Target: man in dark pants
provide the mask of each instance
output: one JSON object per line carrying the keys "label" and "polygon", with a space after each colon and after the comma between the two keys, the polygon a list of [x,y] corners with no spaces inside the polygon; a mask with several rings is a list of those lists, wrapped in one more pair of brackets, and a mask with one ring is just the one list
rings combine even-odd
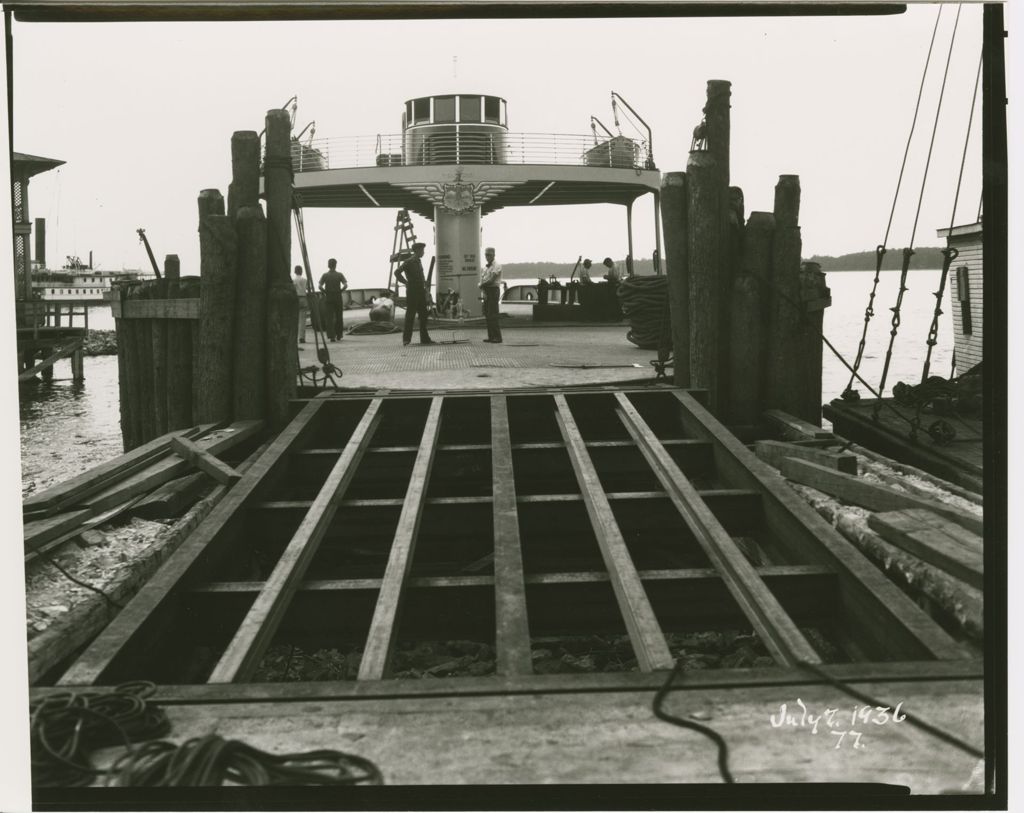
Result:
{"label": "man in dark pants", "polygon": [[484,293],[483,313],[485,317],[488,335],[484,342],[495,343],[502,343],[502,338],[499,321],[499,302],[501,278],[502,271],[501,266],[495,263],[495,249],[488,246],[485,250],[486,265],[481,272],[479,287]]}
{"label": "man in dark pants", "polygon": [[329,341],[336,341],[341,339],[343,331],[343,302],[342,291],[347,290],[347,281],[345,277],[337,268],[337,260],[333,258],[328,261],[328,271],[322,275],[319,281],[319,290],[325,294],[325,328]]}
{"label": "man in dark pants", "polygon": [[427,332],[427,302],[425,277],[421,259],[424,255],[425,243],[414,243],[413,248],[414,256],[402,263],[395,273],[396,280],[406,286],[406,311],[403,335],[403,346],[408,345],[411,341],[414,319],[419,316],[420,344],[434,344]]}

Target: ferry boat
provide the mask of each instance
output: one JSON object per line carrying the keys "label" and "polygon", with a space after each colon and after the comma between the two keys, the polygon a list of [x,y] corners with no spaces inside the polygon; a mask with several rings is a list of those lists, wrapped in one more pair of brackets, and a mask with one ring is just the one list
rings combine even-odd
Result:
{"label": "ferry boat", "polygon": [[81,263],[75,258],[69,258],[69,262],[60,270],[51,270],[41,267],[33,268],[32,289],[36,299],[48,301],[75,302],[92,301],[99,303],[107,301],[115,283],[123,281],[143,279],[143,271],[136,269],[126,269],[118,271],[101,271]]}

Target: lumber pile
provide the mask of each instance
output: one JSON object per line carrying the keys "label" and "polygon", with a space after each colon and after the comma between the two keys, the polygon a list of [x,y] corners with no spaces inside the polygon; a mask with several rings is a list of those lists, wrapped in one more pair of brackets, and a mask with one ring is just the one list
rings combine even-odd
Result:
{"label": "lumber pile", "polygon": [[29,497],[23,503],[25,556],[30,560],[126,513],[151,519],[179,516],[209,483],[234,483],[239,475],[217,457],[256,437],[264,428],[262,420],[238,421],[225,427],[210,424],[172,431],[78,476]]}
{"label": "lumber pile", "polygon": [[758,441],[753,448],[759,459],[778,469],[800,495],[870,559],[928,609],[951,620],[966,635],[980,642],[983,631],[983,508],[977,496],[844,442],[842,438],[779,411],[763,416],[787,441]]}

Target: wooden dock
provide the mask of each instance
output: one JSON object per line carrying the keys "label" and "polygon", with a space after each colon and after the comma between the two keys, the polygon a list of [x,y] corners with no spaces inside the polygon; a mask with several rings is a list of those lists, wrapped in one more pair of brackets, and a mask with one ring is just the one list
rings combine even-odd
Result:
{"label": "wooden dock", "polygon": [[[176,737],[210,729],[300,751],[324,746],[323,728],[300,722],[312,703],[330,726],[358,733],[354,749],[378,761],[389,782],[714,781],[717,774],[707,743],[653,718],[649,703],[680,651],[680,637],[700,630],[748,630],[764,649],[760,667],[685,673],[667,703],[679,715],[706,708],[734,746],[736,773],[753,781],[894,780],[893,769],[919,793],[966,783],[978,761],[907,726],[871,731],[870,760],[835,757],[833,738],[773,729],[767,721],[783,701],[852,708],[858,702],[804,667],[814,663],[893,705],[898,700],[923,712],[980,707],[982,666],[849,544],[684,390],[601,389],[326,394],[294,402],[297,415],[160,570],[86,650],[63,667],[54,687],[35,686],[34,698],[69,689],[90,690],[144,677],[161,683],[155,700],[169,704]],[[534,666],[555,640],[613,635],[628,639],[634,663],[603,674],[540,674]],[[474,678],[437,676],[428,681],[394,675],[396,659],[413,647],[455,639],[493,648],[493,661]],[[281,646],[340,651],[359,665],[349,678],[297,683],[266,682],[265,657]],[[980,745],[980,721],[960,711],[939,723]],[[634,749],[672,749],[672,757],[609,764]],[[436,745],[456,737],[459,759],[440,759]],[[398,752],[389,746],[392,730],[404,731]]]}
{"label": "wooden dock", "polygon": [[980,494],[984,492],[984,428],[980,417],[943,418],[957,433],[950,443],[939,445],[927,432],[929,425],[940,417],[924,413],[916,442],[910,439],[909,430],[916,411],[887,397],[876,421],[873,417],[876,398],[852,402],[836,399],[822,409],[825,418],[831,421],[837,434],[894,459],[918,467],[950,482]]}

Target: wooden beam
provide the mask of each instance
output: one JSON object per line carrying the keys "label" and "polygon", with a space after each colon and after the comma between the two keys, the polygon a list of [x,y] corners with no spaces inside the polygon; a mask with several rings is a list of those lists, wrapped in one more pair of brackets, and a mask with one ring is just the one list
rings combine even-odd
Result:
{"label": "wooden beam", "polygon": [[[83,500],[82,504],[96,512],[100,512],[129,498],[149,491],[162,484],[188,473],[191,468],[190,464],[174,456],[159,460],[138,472]],[[200,448],[211,454],[220,454],[259,434],[264,428],[263,421],[242,421],[204,435],[199,441]],[[209,431],[213,426],[203,425],[203,432]]]}
{"label": "wooden beam", "polygon": [[[437,589],[492,586],[496,584],[496,577],[485,575],[461,575],[457,576],[426,576],[409,578],[407,587],[420,589]],[[524,575],[524,585],[569,585],[585,583],[605,583],[610,581],[610,575],[603,571],[533,573]],[[296,592],[342,592],[354,590],[380,590],[383,579],[366,578],[361,579],[309,580],[300,582]],[[760,566],[755,570],[761,579],[770,580],[785,578],[810,579],[832,578],[835,572],[819,565]],[[642,570],[637,572],[642,581],[670,581],[691,582],[701,580],[721,580],[721,576],[717,571],[707,568],[686,568],[680,569]],[[188,587],[188,592],[194,594],[225,593],[255,595],[265,591],[266,581],[233,581],[229,582],[210,582]]]}
{"label": "wooden beam", "polygon": [[791,666],[799,662],[821,663],[820,657],[807,641],[735,543],[663,447],[627,396],[619,393],[616,397],[619,417],[637,444],[686,524],[714,567],[721,575],[733,597],[772,655],[781,665]]}
{"label": "wooden beam", "polygon": [[641,671],[672,668],[673,660],[664,636],[639,577],[598,476],[564,395],[556,393],[554,400],[557,411],[556,415],[601,553],[611,578],[611,583]]}
{"label": "wooden beam", "polygon": [[194,503],[198,495],[209,483],[209,476],[202,472],[195,472],[165,483],[146,496],[138,500],[131,509],[131,516],[147,519],[160,519],[178,516]]}
{"label": "wooden beam", "polygon": [[233,468],[216,457],[207,450],[184,438],[173,438],[170,447],[175,454],[201,471],[207,474],[220,484],[230,486],[239,480],[241,475]]}
{"label": "wooden beam", "polygon": [[[221,704],[293,702],[301,703],[354,700],[361,703],[370,697],[387,698],[422,696],[442,696],[528,695],[639,690],[654,692],[664,683],[665,675],[637,672],[515,676],[461,677],[454,680],[400,680],[365,683],[354,681],[287,682],[283,683],[159,685],[149,702],[168,706]],[[923,686],[930,695],[950,681],[977,680],[975,688],[981,692],[981,681],[985,675],[985,663],[981,658],[955,661],[858,662],[826,665],[819,668],[829,675],[864,691],[863,683],[882,682],[901,690]],[[794,687],[823,684],[822,679],[804,669],[771,667],[692,670],[676,680],[679,689],[708,687],[723,690],[730,688],[761,686]],[[29,700],[34,703],[55,696],[66,696],[67,689],[59,686],[29,686]],[[115,691],[112,685],[95,689]],[[786,691],[793,697],[800,692]]]}
{"label": "wooden beam", "polygon": [[167,453],[171,439],[177,436],[196,437],[199,432],[198,427],[171,432],[150,441],[116,458],[94,467],[79,475],[28,497],[23,502],[23,513],[47,510],[60,510],[60,506],[70,506],[83,497],[98,490],[116,479],[121,478],[148,466],[154,461]]}
{"label": "wooden beam", "polygon": [[953,522],[928,510],[911,509],[871,514],[868,518],[868,526],[889,542],[977,588],[984,590],[983,563],[983,539]]}
{"label": "wooden beam", "polygon": [[200,318],[200,300],[196,298],[181,299],[127,300],[123,302],[117,300],[111,301],[111,307],[113,318],[132,319],[173,319],[196,320]]}
{"label": "wooden beam", "polygon": [[246,504],[292,447],[298,444],[310,432],[324,402],[322,398],[311,401],[245,472],[240,480],[219,502],[206,518],[119,614],[78,658],[59,680],[60,685],[87,685],[96,683],[122,651],[168,599],[174,589],[191,570],[236,515]]}
{"label": "wooden beam", "polygon": [[26,551],[35,551],[45,544],[77,528],[94,513],[87,509],[81,509],[58,514],[34,521],[26,522],[23,527],[24,545]]}
{"label": "wooden beam", "polygon": [[531,646],[525,595],[524,574],[520,541],[517,501],[514,478],[512,448],[506,399],[504,395],[492,395],[491,400],[491,444],[493,513],[497,673],[503,675],[532,674]]}
{"label": "wooden beam", "polygon": [[208,680],[212,683],[244,681],[251,677],[268,647],[336,512],[380,421],[382,398],[375,398],[368,405],[341,455],[287,546]]}
{"label": "wooden beam", "polygon": [[776,471],[758,459],[687,392],[675,390],[667,394],[680,403],[679,417],[689,435],[713,441],[715,465],[719,477],[733,487],[757,489],[761,494],[764,515],[769,531],[789,557],[809,564],[818,563],[834,569],[839,576],[838,602],[848,621],[847,626],[869,658],[897,657],[918,659],[967,657],[967,653],[920,608],[786,484]]}
{"label": "wooden beam", "polygon": [[82,339],[77,339],[63,346],[49,356],[25,371],[18,374],[18,383],[33,379],[36,373],[52,366],[55,362],[64,357],[70,355],[77,350],[81,348],[82,343]]}
{"label": "wooden beam", "polygon": [[782,461],[782,474],[789,479],[830,494],[844,501],[876,511],[889,511],[912,508],[919,508],[934,511],[962,525],[977,534],[984,535],[983,519],[943,503],[904,492],[832,470],[808,461],[787,458]]}
{"label": "wooden beam", "polygon": [[768,424],[780,432],[785,440],[832,439],[836,438],[833,433],[779,409],[771,409],[764,412],[763,416]]}
{"label": "wooden beam", "polygon": [[435,456],[440,428],[443,397],[433,396],[430,406],[402,510],[400,515],[384,577],[358,673],[358,680],[378,680],[383,678],[388,670],[391,653],[398,633],[398,619],[403,589],[411,567],[430,474]]}
{"label": "wooden beam", "polygon": [[781,468],[781,462],[783,458],[792,457],[810,461],[838,471],[856,476],[858,471],[856,454],[840,454],[824,451],[817,448],[770,440],[755,441],[755,454],[760,459],[776,468]]}

